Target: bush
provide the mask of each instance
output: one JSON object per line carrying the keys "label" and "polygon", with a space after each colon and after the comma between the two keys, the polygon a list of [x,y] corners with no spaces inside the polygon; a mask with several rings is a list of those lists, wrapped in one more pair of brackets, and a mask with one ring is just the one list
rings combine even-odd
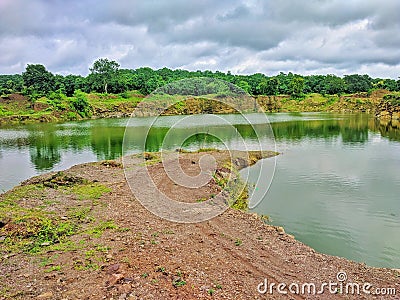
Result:
{"label": "bush", "polygon": [[73,121],[78,119],[78,114],[74,112],[68,112],[67,116],[66,116],[68,120]]}
{"label": "bush", "polygon": [[87,99],[87,98],[86,94],[79,90],[74,91],[74,96],[71,101],[71,105],[74,110],[81,116],[83,117],[87,117],[91,116],[91,107]]}
{"label": "bush", "polygon": [[126,91],[122,92],[120,95],[123,99],[127,99],[131,97],[130,96],[128,92]]}

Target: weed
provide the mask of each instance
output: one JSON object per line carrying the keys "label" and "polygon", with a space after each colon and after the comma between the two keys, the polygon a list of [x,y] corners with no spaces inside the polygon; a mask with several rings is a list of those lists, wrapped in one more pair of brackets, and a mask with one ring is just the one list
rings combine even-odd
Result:
{"label": "weed", "polygon": [[74,219],[78,221],[79,222],[90,222],[94,221],[94,219],[93,217],[89,217],[89,212],[90,214],[91,208],[89,207],[78,207],[70,209],[70,210],[68,214],[69,217]]}
{"label": "weed", "polygon": [[240,239],[236,239],[235,242],[235,246],[241,246],[242,245],[242,241]]}
{"label": "weed", "polygon": [[112,247],[102,245],[100,244],[96,244],[95,247],[96,250],[100,252],[108,252],[111,248]]}
{"label": "weed", "polygon": [[54,271],[59,271],[61,270],[61,266],[59,265],[55,265],[57,266],[52,266],[44,271],[47,273]]}
{"label": "weed", "polygon": [[157,266],[159,267],[156,267],[156,272],[166,273],[166,268],[161,266]]}
{"label": "weed", "polygon": [[210,289],[207,291],[210,296],[212,296],[215,292],[215,290],[214,289]]}
{"label": "weed", "polygon": [[85,231],[86,234],[92,235],[97,238],[101,237],[105,230],[110,229],[116,229],[119,227],[111,220],[107,220],[109,221],[105,221],[101,222],[96,226],[92,228]]}
{"label": "weed", "polygon": [[185,285],[186,285],[186,281],[185,281],[180,278],[178,278],[174,280],[173,283],[172,283],[175,288],[181,287]]}
{"label": "weed", "polygon": [[146,278],[150,275],[148,273],[144,273],[142,274],[141,275],[142,278]]}

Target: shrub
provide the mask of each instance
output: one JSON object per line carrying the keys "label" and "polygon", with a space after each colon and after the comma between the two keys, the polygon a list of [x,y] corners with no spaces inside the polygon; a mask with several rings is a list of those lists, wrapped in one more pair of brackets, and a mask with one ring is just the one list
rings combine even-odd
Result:
{"label": "shrub", "polygon": [[79,90],[74,91],[74,96],[71,101],[72,108],[81,116],[83,117],[87,117],[91,116],[91,107],[87,99],[87,97],[85,93]]}

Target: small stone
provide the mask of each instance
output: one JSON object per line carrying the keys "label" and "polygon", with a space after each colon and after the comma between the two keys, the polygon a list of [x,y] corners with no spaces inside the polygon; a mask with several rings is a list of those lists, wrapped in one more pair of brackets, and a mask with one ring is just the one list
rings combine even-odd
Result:
{"label": "small stone", "polygon": [[106,257],[106,259],[111,259],[114,257],[110,254],[107,254]]}
{"label": "small stone", "polygon": [[41,243],[41,246],[49,246],[50,244],[50,242],[45,242]]}
{"label": "small stone", "polygon": [[50,290],[49,292],[42,293],[41,295],[37,296],[37,299],[49,299],[53,297],[53,294]]}
{"label": "small stone", "polygon": [[122,274],[112,274],[110,277],[110,279],[108,281],[109,286],[113,286],[114,285],[124,278],[124,275]]}
{"label": "small stone", "polygon": [[285,233],[285,231],[283,227],[279,226],[277,227],[276,228],[276,229],[279,235],[284,235]]}
{"label": "small stone", "polygon": [[107,274],[111,274],[115,273],[119,270],[120,266],[119,264],[112,264],[114,265],[110,265],[107,270]]}
{"label": "small stone", "polygon": [[61,219],[64,220],[68,220],[68,217],[66,216],[62,216]]}
{"label": "small stone", "polygon": [[119,300],[125,300],[127,298],[127,294],[125,293],[124,293],[120,295],[118,299]]}

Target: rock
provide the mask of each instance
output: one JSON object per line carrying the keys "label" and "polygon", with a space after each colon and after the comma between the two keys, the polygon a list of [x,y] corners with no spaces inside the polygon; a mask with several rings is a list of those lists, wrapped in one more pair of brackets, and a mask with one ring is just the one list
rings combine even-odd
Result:
{"label": "rock", "polygon": [[125,300],[127,298],[127,294],[125,293],[124,293],[120,295],[118,299],[119,300]]}
{"label": "rock", "polygon": [[112,274],[109,279],[107,283],[108,283],[109,286],[112,286],[116,284],[125,277],[124,276],[123,274]]}
{"label": "rock", "polygon": [[51,299],[53,297],[53,293],[50,291],[48,292],[42,293],[41,295],[37,296],[36,300],[37,299]]}
{"label": "rock", "polygon": [[276,229],[279,235],[284,235],[285,233],[285,231],[283,227],[279,226],[277,226]]}
{"label": "rock", "polygon": [[49,246],[50,244],[50,242],[45,242],[41,243],[41,246]]}
{"label": "rock", "polygon": [[117,272],[119,270],[120,266],[120,264],[112,264],[114,265],[110,265],[107,270],[107,274],[111,274],[110,275]]}

